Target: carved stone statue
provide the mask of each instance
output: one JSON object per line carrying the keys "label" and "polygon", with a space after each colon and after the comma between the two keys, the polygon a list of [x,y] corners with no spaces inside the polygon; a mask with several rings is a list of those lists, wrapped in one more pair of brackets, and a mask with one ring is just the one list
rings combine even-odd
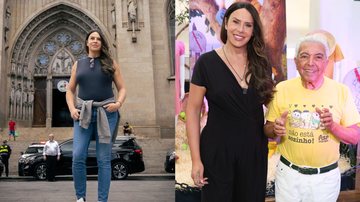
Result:
{"label": "carved stone statue", "polygon": [[11,13],[10,8],[11,7],[7,6],[5,15],[5,19],[4,34],[4,40],[7,45],[8,39],[8,33],[10,29],[10,19]]}
{"label": "carved stone statue", "polygon": [[137,14],[137,0],[128,0],[127,6],[128,10],[128,15],[130,22],[136,22]]}
{"label": "carved stone statue", "polygon": [[28,65],[24,65],[23,68],[23,75],[26,79],[27,78],[29,73],[28,70]]}
{"label": "carved stone statue", "polygon": [[30,85],[29,89],[28,102],[28,115],[30,116],[28,116],[31,121],[33,117],[33,108],[34,96],[34,92],[33,85]]}
{"label": "carved stone statue", "polygon": [[9,20],[11,15],[10,6],[7,6],[6,10],[5,17],[7,21],[5,26],[9,26],[10,22],[9,24]]}
{"label": "carved stone statue", "polygon": [[[112,27],[114,30],[114,41],[116,41],[117,34],[116,33],[116,12],[115,3],[113,3],[111,4],[112,8],[111,13],[112,23]],[[113,43],[114,46],[117,46],[115,45],[117,44]]]}
{"label": "carved stone statue", "polygon": [[16,109],[15,115],[19,120],[21,117],[21,100],[22,98],[21,85],[19,82],[16,90],[15,93]]}
{"label": "carved stone statue", "polygon": [[11,62],[11,74],[15,74],[16,72],[16,63],[15,62]]}
{"label": "carved stone statue", "polygon": [[15,101],[15,83],[13,80],[11,83],[10,101],[10,118],[13,118],[14,117]]}
{"label": "carved stone statue", "polygon": [[28,91],[26,85],[24,85],[24,89],[22,93],[22,104],[23,102],[22,107],[22,119],[26,120],[27,118],[27,109],[28,105],[27,107],[28,103],[28,93],[27,93]]}
{"label": "carved stone statue", "polygon": [[22,64],[18,63],[17,66],[17,74],[18,76],[22,76],[23,75],[23,71]]}
{"label": "carved stone statue", "polygon": [[115,3],[112,3],[111,6],[112,6],[112,10],[109,12],[111,12],[112,24],[113,27],[116,26],[116,14]]}

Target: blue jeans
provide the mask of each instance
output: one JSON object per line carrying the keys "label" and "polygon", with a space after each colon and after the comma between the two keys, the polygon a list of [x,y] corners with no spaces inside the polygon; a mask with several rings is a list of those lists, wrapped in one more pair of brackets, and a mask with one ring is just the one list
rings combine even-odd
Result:
{"label": "blue jeans", "polygon": [[[90,140],[94,137],[96,140],[96,151],[98,170],[98,201],[107,202],[111,179],[111,153],[112,143],[106,144],[99,143],[99,140],[97,132],[97,119],[96,108],[93,108],[91,122],[87,130],[79,126],[79,121],[74,121],[74,127],[73,150],[72,169],[74,184],[76,195],[78,199],[82,197],[86,199],[86,182],[87,178],[86,167],[86,162]],[[109,123],[111,134],[114,134],[117,124],[119,117],[117,112],[109,113],[111,112],[106,112]]]}

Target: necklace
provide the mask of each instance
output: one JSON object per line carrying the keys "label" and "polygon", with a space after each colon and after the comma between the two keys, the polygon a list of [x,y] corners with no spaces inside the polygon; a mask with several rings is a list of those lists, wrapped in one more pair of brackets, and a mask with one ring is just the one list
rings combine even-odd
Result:
{"label": "necklace", "polygon": [[[241,77],[235,70],[228,59],[224,49],[224,45],[222,48],[222,50],[223,52],[226,59],[226,60],[230,66],[233,71],[234,71],[236,75],[240,80],[241,83],[245,78],[246,74],[246,69],[247,65],[245,63],[244,67],[243,78],[241,78]],[[242,89],[243,93],[243,94],[247,94],[247,88],[244,88],[240,85],[242,84],[239,84]]]}
{"label": "necklace", "polygon": [[224,49],[224,45],[222,48],[224,55],[226,59],[226,60],[230,66],[231,68],[235,73],[240,80],[241,83],[245,78],[246,68],[247,65],[245,63],[244,68],[243,77],[242,77],[235,71],[234,67],[233,67],[228,59]]}

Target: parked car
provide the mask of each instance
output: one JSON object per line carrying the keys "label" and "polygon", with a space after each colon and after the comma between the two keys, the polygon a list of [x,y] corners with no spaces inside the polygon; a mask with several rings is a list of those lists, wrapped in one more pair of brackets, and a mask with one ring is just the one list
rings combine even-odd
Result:
{"label": "parked car", "polygon": [[173,149],[169,151],[168,151],[166,155],[164,166],[166,172],[171,173],[175,173],[175,161],[177,158],[176,153],[175,155],[175,150]]}
{"label": "parked car", "polygon": [[[128,174],[136,173],[144,171],[145,169],[143,158],[143,152],[141,147],[137,144],[135,137],[123,136],[118,137],[113,145],[112,151],[111,170],[113,179],[118,180],[127,178]],[[19,176],[33,176],[37,179],[42,180],[46,180],[46,164],[43,158],[42,151],[45,144],[31,144],[27,149],[23,155],[19,158],[18,165],[18,170]],[[69,139],[59,144],[60,145],[61,155],[60,159],[57,164],[56,175],[72,175],[72,161],[73,139]],[[96,141],[91,141],[88,149],[87,168],[87,175],[97,175],[96,147]]]}

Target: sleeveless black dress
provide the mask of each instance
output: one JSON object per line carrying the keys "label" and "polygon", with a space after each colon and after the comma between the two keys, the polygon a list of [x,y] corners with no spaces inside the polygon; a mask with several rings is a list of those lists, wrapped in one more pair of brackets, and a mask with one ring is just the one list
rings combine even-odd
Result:
{"label": "sleeveless black dress", "polygon": [[206,92],[205,96],[208,101],[209,108],[207,124],[201,133],[200,144],[200,149],[201,159],[204,165],[204,177],[208,177],[209,184],[204,186],[202,190],[202,202],[263,202],[265,198],[267,170],[268,140],[263,131],[264,119],[263,109],[251,80],[245,95],[243,90],[237,81],[234,75],[215,51],[211,51],[200,56],[195,66],[191,82],[196,85],[206,87]]}

